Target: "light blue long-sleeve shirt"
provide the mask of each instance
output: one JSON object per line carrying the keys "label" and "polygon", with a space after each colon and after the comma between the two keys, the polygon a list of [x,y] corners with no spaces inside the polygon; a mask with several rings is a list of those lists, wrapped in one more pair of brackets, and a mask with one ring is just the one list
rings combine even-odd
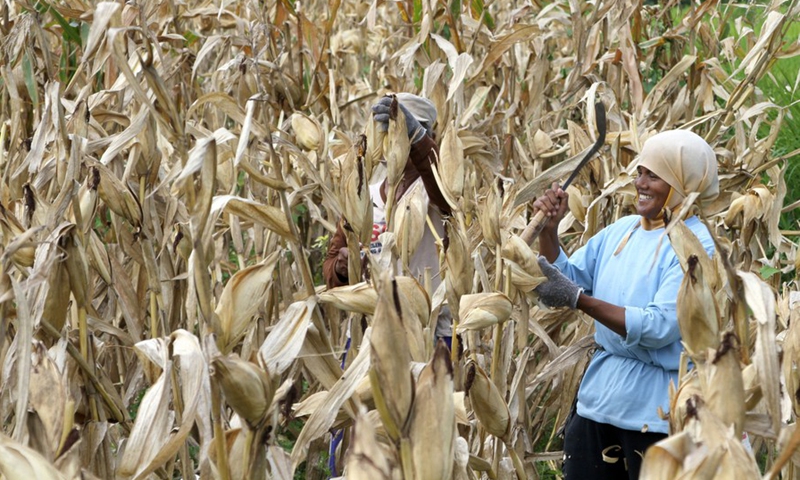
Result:
{"label": "light blue long-sleeve shirt", "polygon": [[[595,320],[595,340],[603,348],[595,353],[582,380],[578,396],[577,413],[583,417],[629,430],[668,433],[668,423],[658,416],[658,406],[666,413],[669,409],[668,385],[671,379],[678,385],[677,375],[682,347],[676,312],[676,299],[684,274],[663,228],[648,231],[638,226],[641,216],[633,215],[621,219],[599,232],[569,258],[562,250],[553,265],[584,289],[586,294],[609,303],[625,308],[626,338],[622,337]],[[705,225],[694,216],[684,222],[698,237],[709,255],[713,254],[713,241]],[[633,230],[626,245],[618,254],[614,255],[625,236]]]}

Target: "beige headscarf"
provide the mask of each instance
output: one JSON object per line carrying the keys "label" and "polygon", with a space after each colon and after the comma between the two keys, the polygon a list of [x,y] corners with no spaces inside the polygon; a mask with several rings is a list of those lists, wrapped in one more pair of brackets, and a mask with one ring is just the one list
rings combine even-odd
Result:
{"label": "beige headscarf", "polygon": [[683,130],[671,130],[657,134],[646,141],[639,156],[639,165],[652,171],[672,187],[671,195],[666,206],[673,209],[681,203],[689,193],[698,192],[700,205],[704,208],[719,195],[719,185],[716,156],[713,150],[703,138],[689,131]]}
{"label": "beige headscarf", "polygon": [[[700,207],[705,208],[719,195],[719,183],[715,153],[708,143],[701,137],[689,131],[683,130],[671,130],[659,133],[647,139],[640,153],[638,165],[647,168],[669,184],[671,188],[665,207],[675,211],[689,193],[698,192]],[[665,227],[663,211],[654,219],[643,218],[623,239],[614,254],[619,254],[625,246],[632,233],[641,226],[645,230],[652,230]]]}

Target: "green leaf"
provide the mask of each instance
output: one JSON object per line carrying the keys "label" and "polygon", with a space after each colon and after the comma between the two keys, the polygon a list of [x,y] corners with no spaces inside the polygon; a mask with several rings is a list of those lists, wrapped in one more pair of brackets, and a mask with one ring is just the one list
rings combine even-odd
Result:
{"label": "green leaf", "polygon": [[765,265],[761,267],[760,272],[759,272],[763,280],[767,280],[768,279],[775,274],[781,272],[781,270],[775,268],[768,265]]}
{"label": "green leaf", "polygon": [[483,0],[472,0],[470,5],[471,11],[473,17],[480,20],[491,30],[495,29],[495,24],[493,19],[490,13],[485,9],[485,5]]}
{"label": "green leaf", "polygon": [[32,101],[34,109],[38,109],[40,101],[39,100],[37,86],[32,67],[29,55],[26,52],[23,57],[23,64],[22,62],[23,69],[24,81],[30,97]]}
{"label": "green leaf", "polygon": [[53,8],[46,2],[41,0],[37,4],[37,11],[42,14],[48,12],[52,15],[55,20],[63,30],[63,37],[70,42],[72,42],[81,45],[81,36],[80,27],[72,23],[63,17],[57,10]]}
{"label": "green leaf", "polygon": [[450,5],[450,10],[451,14],[454,18],[458,18],[461,14],[462,5],[462,1],[460,0],[451,0]]}
{"label": "green leaf", "polygon": [[422,0],[414,0],[413,9],[413,23],[416,25],[420,23],[421,22],[422,12]]}
{"label": "green leaf", "polygon": [[190,30],[186,30],[183,35],[186,41],[186,46],[190,46],[200,39],[200,37],[194,32]]}

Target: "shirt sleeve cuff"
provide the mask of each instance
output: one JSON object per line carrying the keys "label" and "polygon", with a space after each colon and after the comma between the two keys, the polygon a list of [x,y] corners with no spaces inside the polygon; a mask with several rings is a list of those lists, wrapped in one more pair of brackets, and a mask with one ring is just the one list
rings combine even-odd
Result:
{"label": "shirt sleeve cuff", "polygon": [[560,271],[564,271],[568,264],[568,258],[563,249],[560,248],[558,256],[553,264]]}
{"label": "shirt sleeve cuff", "polygon": [[637,346],[641,339],[643,323],[642,314],[642,309],[631,307],[625,307],[625,320],[626,336],[623,344],[627,347]]}

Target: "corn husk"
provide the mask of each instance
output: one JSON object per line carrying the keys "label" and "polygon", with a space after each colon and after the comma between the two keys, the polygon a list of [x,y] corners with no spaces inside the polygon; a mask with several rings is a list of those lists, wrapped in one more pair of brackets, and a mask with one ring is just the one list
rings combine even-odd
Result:
{"label": "corn husk", "polygon": [[479,201],[478,216],[479,222],[483,235],[484,241],[489,248],[493,248],[497,245],[501,243],[500,222],[502,199],[498,190],[497,182],[494,182],[488,193]]}
{"label": "corn husk", "polygon": [[[0,229],[7,245],[11,246],[12,240],[18,240],[24,237],[29,237],[35,232],[31,229],[26,235],[26,230],[20,223],[13,213],[7,210],[0,203]],[[16,264],[25,267],[29,267],[33,265],[35,257],[35,246],[21,244],[17,243],[11,251],[13,252],[11,257]]]}
{"label": "corn husk", "polygon": [[719,344],[719,314],[717,304],[713,293],[705,280],[702,265],[695,254],[688,257],[688,267],[680,287],[677,300],[677,315],[682,339],[690,355],[702,357],[708,349],[716,349]]}
{"label": "corn husk", "polygon": [[683,470],[684,459],[688,456],[694,445],[688,432],[683,432],[669,437],[656,443],[647,449],[641,466],[639,480],[672,480],[679,477]]}
{"label": "corn husk", "polygon": [[[338,287],[319,293],[319,299],[321,303],[329,303],[341,310],[368,315],[374,315],[378,297],[377,292],[373,286],[365,281],[352,285]],[[404,311],[418,320],[423,327],[427,325],[431,310],[430,299],[422,286],[414,278],[401,276],[395,278],[402,300]]]}
{"label": "corn husk", "polygon": [[104,165],[94,163],[93,167],[96,168],[99,175],[99,180],[97,183],[97,195],[110,210],[129,221],[135,228],[141,224],[143,216],[142,209],[140,202],[136,195],[131,191],[130,187],[126,185]]}
{"label": "corn husk", "polygon": [[[720,288],[721,282],[719,270],[715,261],[707,255],[703,254],[705,248],[698,238],[686,225],[684,221],[680,220],[671,226],[668,232],[669,240],[674,252],[678,258],[684,271],[688,270],[689,258],[694,255],[701,265],[704,278],[711,290],[715,292]],[[715,258],[720,253],[715,252]]]}
{"label": "corn husk", "polygon": [[771,209],[774,195],[766,186],[760,185],[746,191],[745,195],[740,195],[733,199],[727,212],[724,219],[725,226],[745,226],[752,223],[756,219],[768,215]]}
{"label": "corn husk", "polygon": [[396,245],[399,249],[399,257],[406,268],[418,247],[427,227],[426,222],[428,207],[428,200],[423,182],[415,182],[398,202],[394,214],[394,229],[396,237]]}
{"label": "corn husk", "polygon": [[373,122],[371,116],[370,117],[367,122],[365,136],[365,140],[366,146],[364,154],[365,165],[368,175],[371,176],[373,169],[383,160],[384,156],[383,145],[384,147],[384,140],[388,132],[379,131],[376,127],[376,122]]}
{"label": "corn husk", "polygon": [[[731,478],[754,479],[761,478],[753,455],[744,448],[741,435],[736,435],[732,429],[717,418],[703,402],[697,402],[694,411],[695,418],[686,426],[696,444],[703,445],[707,450],[701,451],[701,455],[706,452],[710,458],[702,464],[694,458],[692,463],[688,463],[687,467],[693,466],[696,462],[701,464],[695,469],[703,471],[703,478]],[[689,467],[685,470],[692,471]]]}
{"label": "corn husk", "polygon": [[547,281],[546,276],[542,273],[537,260],[537,256],[531,249],[523,239],[516,235],[512,235],[504,242],[501,252],[502,257],[511,268],[511,282],[515,287],[524,292],[530,292],[543,282]]}
{"label": "corn husk", "polygon": [[731,332],[726,332],[718,350],[708,354],[709,361],[697,365],[702,394],[709,411],[715,415],[725,426],[733,426],[734,435],[741,438],[745,415],[745,393],[742,375],[735,346],[735,337]]}
{"label": "corn husk", "polygon": [[397,460],[392,456],[391,451],[383,446],[377,439],[374,423],[362,412],[356,421],[352,448],[348,451],[346,473],[348,479],[359,480],[370,480],[377,479],[398,480],[402,478]]}
{"label": "corn husk", "polygon": [[[397,98],[392,95],[392,102],[390,107],[388,132],[387,132],[383,142],[383,151],[387,164],[387,183],[391,187],[396,186],[402,177],[407,163],[410,150],[410,145],[404,111],[399,108]],[[394,191],[390,187],[390,193]]]}
{"label": "corn husk", "polygon": [[291,124],[294,131],[297,144],[306,151],[318,151],[322,143],[322,134],[320,126],[316,122],[306,115],[299,113],[294,113],[291,117]]}
{"label": "corn husk", "polygon": [[491,434],[506,441],[509,437],[511,425],[509,409],[500,392],[484,371],[476,363],[469,361],[467,367],[467,378],[465,390],[470,402],[473,411],[483,427]]}
{"label": "corn husk", "polygon": [[437,166],[438,179],[441,190],[445,198],[452,209],[459,209],[459,200],[463,197],[465,182],[466,166],[464,156],[464,147],[459,137],[455,123],[451,122],[447,127],[439,148],[440,156]]}
{"label": "corn husk", "polygon": [[581,187],[573,184],[572,184],[567,187],[566,192],[568,195],[568,204],[569,210],[578,222],[584,224],[586,220],[587,209],[587,205],[584,201],[584,193]]}
{"label": "corn husk", "polygon": [[701,385],[697,370],[693,368],[681,381],[677,391],[674,391],[674,385],[670,385],[670,403],[669,416],[670,434],[676,434],[682,432],[688,417],[688,405],[689,399],[702,396]]}
{"label": "corn husk", "polygon": [[414,478],[418,480],[433,480],[450,478],[452,474],[456,432],[455,407],[453,401],[453,373],[449,350],[443,343],[439,343],[431,360],[422,371],[416,386],[414,403],[409,426],[409,438],[411,443],[414,468]]}
{"label": "corn husk", "polygon": [[551,150],[553,146],[553,142],[550,136],[546,133],[540,129],[537,129],[533,136],[533,140],[534,150],[537,155],[541,155],[546,153]]}
{"label": "corn husk", "polygon": [[[80,230],[85,233],[92,227],[94,223],[98,200],[97,190],[100,179],[99,171],[94,167],[90,167],[89,172],[87,177],[81,185],[77,195],[77,205],[73,205],[70,218],[77,223]],[[80,217],[80,222],[77,221]]]}
{"label": "corn husk", "polygon": [[256,427],[266,420],[275,390],[267,372],[250,362],[241,359],[236,356],[231,355],[226,357],[218,357],[211,361],[211,376],[219,385],[229,406],[252,427]]}
{"label": "corn husk", "polygon": [[409,416],[414,394],[412,378],[409,369],[411,357],[404,324],[408,319],[401,318],[400,298],[395,281],[386,274],[380,278],[381,285],[373,322],[372,340],[370,346],[372,354],[372,367],[369,372],[374,400],[388,435],[394,440],[399,440],[401,433],[404,429]]}
{"label": "corn husk", "polygon": [[29,480],[33,479],[42,480],[65,480],[66,478],[48,461],[39,453],[32,449],[15,441],[3,434],[0,434],[0,471],[6,480]]}
{"label": "corn husk", "polygon": [[372,234],[373,220],[373,204],[369,188],[369,180],[366,163],[363,156],[357,155],[357,146],[351,149],[344,161],[347,165],[343,167],[344,176],[343,181],[343,194],[344,216],[362,245],[368,245]]}
{"label": "corn husk", "polygon": [[499,293],[482,293],[461,296],[459,316],[460,321],[457,327],[457,332],[462,332],[472,330],[478,330],[504,322],[509,319],[511,315],[512,305],[510,300],[506,295]]}
{"label": "corn husk", "polygon": [[458,311],[459,299],[471,291],[474,268],[466,235],[458,221],[452,219],[445,224],[449,241],[445,248],[445,264],[447,268],[445,275],[445,281],[451,310]]}
{"label": "corn husk", "polygon": [[378,295],[374,287],[370,284],[366,282],[362,282],[355,284],[333,288],[319,294],[319,299],[321,303],[328,303],[341,310],[368,315],[372,315],[375,311],[375,307],[377,303]]}
{"label": "corn husk", "polygon": [[[790,307],[790,320],[788,329],[783,342],[783,361],[781,366],[784,379],[786,383],[786,390],[790,392],[797,392],[800,388],[800,302],[795,301]],[[795,415],[800,414],[800,398],[796,395],[790,395]]]}

